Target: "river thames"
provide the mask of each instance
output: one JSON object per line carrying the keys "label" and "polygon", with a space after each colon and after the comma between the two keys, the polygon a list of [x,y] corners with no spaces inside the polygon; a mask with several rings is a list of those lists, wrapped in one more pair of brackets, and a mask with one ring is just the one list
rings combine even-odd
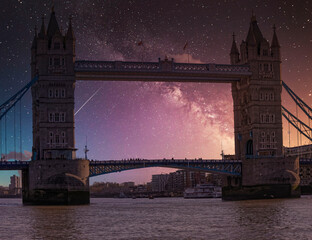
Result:
{"label": "river thames", "polygon": [[281,199],[226,202],[219,199],[194,199],[172,198],[140,199],[91,199],[91,204],[86,206],[23,206],[20,199],[0,199],[0,214],[1,218],[0,233],[0,240],[11,239],[25,240],[30,239],[154,239],[231,239],[235,240],[252,239],[294,239],[298,240],[305,239],[312,239],[312,196],[304,196],[299,199]]}

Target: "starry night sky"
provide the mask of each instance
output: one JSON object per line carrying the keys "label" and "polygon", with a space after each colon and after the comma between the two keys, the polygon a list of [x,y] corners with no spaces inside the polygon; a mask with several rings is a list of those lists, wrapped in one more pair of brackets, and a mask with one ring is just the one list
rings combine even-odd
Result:
{"label": "starry night sky", "polygon": [[[278,1],[226,0],[222,1],[184,0],[157,1],[135,0],[98,0],[54,1],[57,20],[63,31],[67,30],[68,18],[72,14],[74,31],[76,38],[76,60],[156,61],[167,56],[178,62],[187,62],[187,53],[191,63],[229,63],[229,54],[232,41],[232,33],[235,32],[238,45],[247,36],[252,9],[256,15],[260,29],[267,40],[272,41],[272,25],[276,26],[282,54],[282,79],[305,101],[311,106],[312,100],[311,64],[312,56],[312,1]],[[234,153],[232,97],[229,84],[180,83],[76,82],[76,110],[95,92],[101,88],[91,101],[76,115],[76,144],[78,156],[82,156],[87,135],[90,159],[154,158],[220,158],[221,148],[227,154]],[[0,8],[0,103],[2,103],[30,81],[30,48],[34,33],[35,25],[41,27],[41,17],[44,13],[46,25],[49,19],[53,1],[21,0],[1,0]],[[92,181],[127,181],[146,182],[150,180],[152,173],[168,172],[168,169],[145,169],[97,177]],[[27,157],[31,149],[32,144],[31,123],[31,97],[29,91],[23,99],[22,106],[22,150]],[[8,128],[8,152],[20,151],[19,139],[14,145],[13,123]],[[290,98],[283,92],[283,105],[294,113],[296,109]],[[284,122],[284,145],[289,146],[288,124]],[[7,184],[9,173],[0,172],[0,184]],[[297,145],[297,133],[291,128],[291,146]],[[8,122],[13,122],[13,112],[8,117]],[[16,134],[19,138],[19,125],[17,124]],[[302,139],[302,144],[308,144],[307,139]],[[184,52],[183,48],[187,41],[188,45]],[[142,40],[143,46],[136,45]],[[5,148],[2,143],[2,154]],[[19,115],[18,107],[15,114]]]}

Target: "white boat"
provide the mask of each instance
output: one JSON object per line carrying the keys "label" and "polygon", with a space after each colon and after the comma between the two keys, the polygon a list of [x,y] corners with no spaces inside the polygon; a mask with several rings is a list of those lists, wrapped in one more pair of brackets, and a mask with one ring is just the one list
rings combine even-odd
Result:
{"label": "white boat", "polygon": [[222,195],[222,191],[221,187],[208,184],[200,184],[202,185],[197,185],[197,186],[193,188],[189,188],[185,189],[184,194],[184,198],[220,198]]}

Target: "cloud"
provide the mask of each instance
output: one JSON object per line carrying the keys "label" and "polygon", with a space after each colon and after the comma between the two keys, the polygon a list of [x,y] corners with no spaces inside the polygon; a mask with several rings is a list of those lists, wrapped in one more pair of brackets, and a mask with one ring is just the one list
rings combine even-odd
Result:
{"label": "cloud", "polygon": [[[24,160],[22,161],[30,160],[30,159],[32,155],[32,153],[28,151],[25,150],[24,153],[19,152],[15,152],[13,151],[7,154],[2,154],[2,159],[6,160]],[[22,159],[21,158],[22,155]]]}

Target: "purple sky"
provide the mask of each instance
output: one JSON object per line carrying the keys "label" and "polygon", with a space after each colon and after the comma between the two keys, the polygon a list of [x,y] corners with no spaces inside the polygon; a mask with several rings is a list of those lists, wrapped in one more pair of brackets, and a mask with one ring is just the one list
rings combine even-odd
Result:
{"label": "purple sky", "polygon": [[[172,57],[179,62],[187,62],[187,54],[190,54],[190,62],[205,63],[229,63],[229,55],[232,39],[232,32],[235,32],[238,44],[246,38],[252,9],[255,13],[262,33],[270,42],[272,38],[272,25],[276,24],[279,41],[282,47],[282,79],[311,106],[312,89],[311,85],[312,35],[312,1],[260,1],[202,1],[198,0],[172,1],[102,1],[98,0],[60,1],[55,0],[56,15],[62,29],[67,29],[68,16],[73,15],[73,26],[77,41],[76,56],[80,60],[158,61],[158,58]],[[226,154],[234,153],[232,97],[229,84],[179,83],[76,82],[76,110],[96,91],[100,90],[76,116],[76,145],[78,149],[78,156],[82,156],[87,135],[89,151],[88,156],[92,159],[151,158],[220,158],[221,145]],[[0,102],[2,103],[30,80],[30,46],[33,38],[35,25],[41,26],[41,15],[45,14],[46,24],[50,15],[52,1],[41,1],[3,0],[0,4],[0,78]],[[91,181],[130,181],[145,182],[150,180],[152,173],[170,171],[167,169],[143,169],[98,177]],[[31,151],[31,109],[30,92],[23,100],[22,110],[23,126],[23,151]],[[8,151],[19,151],[19,144],[15,150],[13,138],[13,126],[9,131]],[[283,104],[295,113],[295,106],[285,94],[283,94]],[[0,172],[0,183],[7,184],[10,173]],[[288,125],[284,123],[284,145],[288,146]],[[291,129],[291,146],[297,143],[296,132]],[[139,41],[143,41],[143,47],[136,46]],[[186,41],[189,46],[183,51]],[[308,143],[306,139],[302,139],[302,143]],[[8,119],[13,119],[12,112]],[[5,148],[2,144],[2,154]]]}

